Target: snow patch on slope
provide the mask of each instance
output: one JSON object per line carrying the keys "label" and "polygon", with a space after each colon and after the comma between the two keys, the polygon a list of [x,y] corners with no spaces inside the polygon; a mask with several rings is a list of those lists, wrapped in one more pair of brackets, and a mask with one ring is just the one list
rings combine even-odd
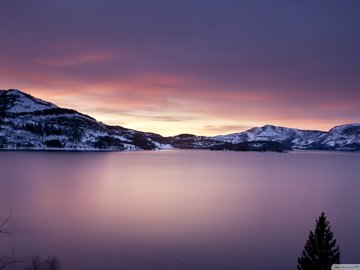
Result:
{"label": "snow patch on slope", "polygon": [[6,109],[7,112],[12,113],[24,113],[31,112],[48,109],[54,108],[58,108],[57,106],[49,102],[44,101],[31,96],[32,95],[25,94],[20,91],[15,89],[10,89],[12,90],[0,90],[0,96],[2,95],[10,99],[10,104]]}
{"label": "snow patch on slope", "polygon": [[330,147],[346,147],[346,145],[356,144],[360,144],[360,123],[356,123],[354,124],[350,124],[337,126],[331,129],[328,133],[324,140],[321,143]]}

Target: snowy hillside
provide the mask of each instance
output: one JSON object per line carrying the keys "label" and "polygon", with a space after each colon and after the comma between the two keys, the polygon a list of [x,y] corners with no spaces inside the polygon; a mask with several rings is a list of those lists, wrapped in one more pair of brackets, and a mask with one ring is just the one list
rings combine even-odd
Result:
{"label": "snowy hillside", "polygon": [[149,138],[146,133],[136,131],[119,127],[109,126],[97,121],[89,116],[77,112],[73,110],[60,108],[53,104],[33,97],[18,90],[1,90],[0,95],[0,148],[8,150],[26,149],[43,150],[121,150],[154,149],[162,147],[162,144]]}
{"label": "snowy hillside", "polygon": [[234,143],[248,142],[255,141],[273,141],[280,142],[291,147],[296,148],[306,148],[310,147],[321,138],[325,136],[326,132],[302,130],[290,128],[268,125],[261,127],[256,127],[248,130],[244,132],[227,135],[212,137],[215,139],[223,142]]}
{"label": "snowy hillside", "polygon": [[267,125],[250,129],[244,132],[213,137],[213,139],[219,141],[227,143],[238,144],[243,142],[262,141],[272,141],[279,142],[293,149],[322,150],[354,150],[352,151],[360,150],[360,124],[349,124],[332,128],[329,132],[306,130],[302,130],[290,128]]}
{"label": "snowy hillside", "polygon": [[31,112],[53,108],[57,108],[57,106],[51,103],[40,100],[22,92],[16,89],[12,89],[8,90],[0,90],[0,110],[5,111],[11,113],[18,113]]}
{"label": "snowy hillside", "polygon": [[350,124],[337,126],[333,128],[329,131],[321,142],[321,143],[325,149],[349,150],[360,150],[360,123],[356,124]]}

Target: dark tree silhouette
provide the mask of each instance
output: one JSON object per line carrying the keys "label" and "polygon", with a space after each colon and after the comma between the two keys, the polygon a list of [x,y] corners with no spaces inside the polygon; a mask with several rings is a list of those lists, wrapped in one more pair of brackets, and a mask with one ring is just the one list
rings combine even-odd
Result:
{"label": "dark tree silhouette", "polygon": [[333,263],[334,264],[340,264],[340,253],[339,246],[336,246],[336,241],[334,238],[328,222],[324,213],[324,211],[316,221],[316,225],[315,232],[310,231],[309,237],[305,245],[302,255],[298,259],[297,270],[330,270]]}
{"label": "dark tree silhouette", "polygon": [[[59,262],[56,257],[49,258],[45,260],[44,261],[40,260],[39,256],[34,256],[30,264],[24,269],[27,270],[60,270],[60,266]],[[0,255],[0,270],[4,269],[13,264],[25,262],[24,260],[20,260],[15,258],[14,254],[15,250],[14,249],[12,253],[10,256],[6,256]],[[9,222],[10,216],[5,216],[7,217],[0,217],[0,234],[10,234],[10,232],[11,226],[9,226]]]}
{"label": "dark tree silhouette", "polygon": [[4,233],[8,234],[10,228],[8,222],[9,224],[9,216],[5,216],[7,217],[0,217],[0,233]]}
{"label": "dark tree silhouette", "polygon": [[[8,256],[0,255],[0,270],[5,268],[13,264],[21,262],[21,261],[15,258],[14,253],[15,253],[13,249],[13,251],[12,254]],[[9,234],[10,232],[11,227],[9,225],[9,216],[5,217],[0,217],[0,234]]]}
{"label": "dark tree silhouette", "polygon": [[44,261],[41,260],[39,256],[34,256],[29,266],[26,267],[25,270],[58,270],[60,269],[60,265],[56,257],[50,258]]}

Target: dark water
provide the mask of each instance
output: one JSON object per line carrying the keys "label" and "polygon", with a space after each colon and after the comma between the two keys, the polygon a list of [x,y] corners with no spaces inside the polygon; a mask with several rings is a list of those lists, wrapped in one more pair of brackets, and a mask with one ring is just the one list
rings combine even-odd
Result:
{"label": "dark water", "polygon": [[360,154],[353,153],[305,152],[283,154],[269,153],[246,153],[199,151],[158,151],[154,152],[100,153],[0,152],[0,207],[2,215],[11,212],[12,236],[0,235],[0,254],[9,253],[16,246],[17,257],[26,258],[38,253],[41,257],[57,256],[64,269],[108,270],[113,269],[155,270],[174,269],[208,270],[217,269],[296,269],[296,263],[310,230],[314,228],[316,218],[325,210],[341,249],[343,263],[360,263]]}

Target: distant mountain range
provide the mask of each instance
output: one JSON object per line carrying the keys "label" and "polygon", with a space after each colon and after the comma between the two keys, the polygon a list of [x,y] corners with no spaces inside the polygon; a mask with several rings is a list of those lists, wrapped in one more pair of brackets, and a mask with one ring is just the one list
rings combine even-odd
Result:
{"label": "distant mountain range", "polygon": [[113,150],[117,151],[124,150],[146,150],[176,148],[185,149],[200,149],[246,151],[273,151],[282,152],[296,149],[311,150],[327,150],[360,151],[360,123],[342,125],[334,127],[327,132],[311,130],[304,130],[268,125],[252,128],[246,131],[232,134],[208,137],[185,134],[169,137],[164,137],[158,134],[133,130],[118,126],[111,126],[102,123],[89,116],[70,109],[61,108],[54,104],[47,102],[15,89],[0,90],[0,150],[54,150],[97,151]]}

